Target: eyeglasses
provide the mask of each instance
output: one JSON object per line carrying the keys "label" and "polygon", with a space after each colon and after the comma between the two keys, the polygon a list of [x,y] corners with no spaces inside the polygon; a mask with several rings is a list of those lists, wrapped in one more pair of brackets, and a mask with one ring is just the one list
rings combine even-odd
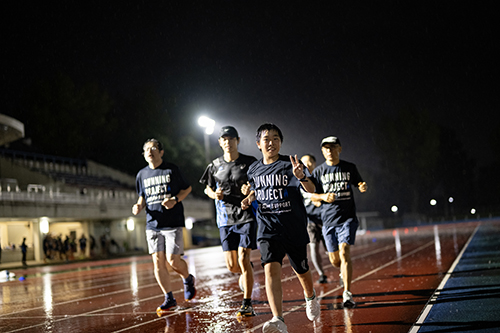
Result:
{"label": "eyeglasses", "polygon": [[154,146],[147,148],[145,148],[143,154],[149,151],[154,152],[158,150],[158,148]]}

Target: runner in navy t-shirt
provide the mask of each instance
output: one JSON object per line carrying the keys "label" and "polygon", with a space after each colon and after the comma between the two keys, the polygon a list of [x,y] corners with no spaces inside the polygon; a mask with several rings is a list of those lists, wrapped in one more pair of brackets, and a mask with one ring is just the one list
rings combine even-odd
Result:
{"label": "runner in navy t-shirt", "polygon": [[226,266],[232,273],[240,273],[239,284],[244,294],[242,305],[236,316],[255,316],[251,301],[254,280],[253,275],[253,270],[250,259],[251,250],[256,248],[256,218],[250,210],[242,210],[241,201],[250,191],[248,183],[247,172],[250,165],[256,161],[255,157],[242,154],[238,152],[238,145],[240,140],[237,130],[231,126],[224,126],[220,131],[219,144],[223,151],[223,155],[215,159],[207,167],[199,182],[206,185],[205,194],[215,200],[217,215],[217,222],[220,232],[221,243],[225,256]]}
{"label": "runner in navy t-shirt", "polygon": [[163,161],[164,150],[161,143],[155,139],[148,139],[143,146],[143,156],[149,164],[138,172],[136,179],[136,185],[139,198],[137,202],[132,208],[133,215],[137,215],[144,209],[146,209],[147,220],[146,233],[149,251],[153,258],[155,278],[165,295],[165,302],[157,308],[157,313],[160,317],[168,310],[177,305],[175,298],[173,297],[168,266],[182,277],[185,289],[184,296],[187,301],[195,297],[194,277],[189,273],[187,264],[181,257],[184,249],[183,236],[183,229],[185,225],[183,207],[181,201],[185,199],[191,191],[191,187],[185,179],[177,166]]}
{"label": "runner in navy t-shirt", "polygon": [[312,322],[320,315],[320,306],[314,291],[311,273],[309,269],[307,258],[307,246],[309,239],[306,228],[307,218],[300,191],[301,185],[307,192],[314,192],[315,186],[310,177],[309,172],[296,156],[283,156],[279,154],[283,137],[280,129],[275,124],[262,124],[257,131],[257,146],[261,150],[263,158],[249,166],[248,177],[252,191],[241,203],[243,209],[249,208],[255,199],[258,204],[257,214],[258,232],[257,240],[260,248],[262,265],[265,271],[266,283],[266,294],[274,317],[263,326],[263,332],[288,332],[283,317],[282,301],[281,268],[283,260],[286,254],[303,288],[306,299],[306,310],[307,316]]}
{"label": "runner in navy t-shirt", "polygon": [[353,163],[340,160],[339,156],[342,150],[340,141],[335,135],[322,139],[321,148],[326,161],[313,171],[313,177],[318,185],[316,189],[317,194],[313,194],[313,199],[318,198],[323,201],[322,208],[323,234],[329,254],[330,261],[334,267],[340,268],[341,283],[344,284],[343,301],[344,307],[351,307],[355,305],[350,289],[352,278],[352,264],[350,254],[350,246],[354,245],[356,233],[359,224],[356,215],[356,209],[353,194],[353,186],[359,188],[360,192],[366,192],[367,186],[360,176],[356,167]]}

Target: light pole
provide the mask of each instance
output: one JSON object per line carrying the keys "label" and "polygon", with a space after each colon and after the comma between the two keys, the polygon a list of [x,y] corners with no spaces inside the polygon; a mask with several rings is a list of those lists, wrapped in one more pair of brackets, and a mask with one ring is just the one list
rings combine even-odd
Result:
{"label": "light pole", "polygon": [[204,132],[205,156],[206,162],[208,165],[210,162],[210,150],[209,135],[211,135],[214,131],[215,121],[212,119],[205,116],[202,116],[198,118],[198,122],[199,126],[205,129]]}

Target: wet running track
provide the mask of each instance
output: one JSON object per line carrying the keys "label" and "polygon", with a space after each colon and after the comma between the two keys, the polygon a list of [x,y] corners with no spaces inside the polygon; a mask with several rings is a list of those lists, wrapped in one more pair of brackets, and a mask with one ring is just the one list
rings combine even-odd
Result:
{"label": "wet running track", "polygon": [[[370,232],[358,236],[356,244],[351,250],[354,269],[352,289],[357,306],[353,309],[342,309],[342,290],[338,284],[339,271],[334,269],[323,256],[329,284],[314,284],[322,309],[319,319],[312,324],[306,317],[302,290],[287,260],[283,264],[284,316],[289,332],[313,333],[350,332],[462,332],[469,331],[500,332],[499,305],[494,309],[486,307],[493,316],[477,317],[467,306],[472,300],[487,307],[497,303],[500,286],[499,274],[500,220],[479,221],[416,227]],[[180,306],[162,319],[155,314],[156,307],[163,302],[163,296],[155,280],[150,256],[146,256],[13,269],[17,277],[25,277],[24,281],[17,280],[0,283],[0,332],[243,332],[261,332],[263,324],[272,317],[265,295],[263,271],[258,250],[252,252],[252,260],[255,267],[254,306],[257,316],[241,321],[236,320],[235,314],[241,304],[242,294],[238,286],[238,275],[230,273],[226,268],[221,247],[187,250],[185,258],[192,274],[196,276],[197,296],[192,302],[184,302],[182,281],[177,275],[173,275],[174,294]],[[481,240],[472,242],[478,234],[492,242],[486,250],[467,255],[470,244],[485,244]],[[475,294],[469,281],[482,286],[480,294]],[[465,266],[461,275],[452,271]],[[313,279],[317,281],[318,275],[313,271]],[[447,295],[447,286],[454,282]],[[468,258],[464,265],[462,256]]]}

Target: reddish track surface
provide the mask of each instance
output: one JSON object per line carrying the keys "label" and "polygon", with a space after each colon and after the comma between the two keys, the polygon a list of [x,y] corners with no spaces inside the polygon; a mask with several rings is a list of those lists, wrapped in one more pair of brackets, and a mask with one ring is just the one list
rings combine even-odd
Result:
{"label": "reddish track surface", "polygon": [[[255,266],[254,305],[257,316],[239,322],[235,316],[243,295],[238,286],[238,275],[230,273],[225,266],[221,247],[187,250],[186,257],[191,273],[196,276],[197,296],[192,302],[183,302],[183,283],[177,275],[173,276],[174,295],[178,301],[180,308],[159,319],[154,310],[164,299],[154,277],[151,259],[147,256],[37,267],[13,270],[18,277],[25,275],[27,279],[0,283],[0,332],[234,332],[261,332],[263,324],[272,317],[265,295],[263,271],[258,250],[252,252],[252,260]],[[478,224],[472,222],[373,232],[358,236],[356,244],[351,251],[354,268],[354,278],[352,289],[357,305],[355,309],[343,309],[341,305],[341,290],[338,284],[338,272],[323,257],[330,284],[314,285],[322,307],[320,319],[313,323],[306,318],[302,289],[287,260],[283,264],[284,317],[290,333],[327,332],[408,332],[443,277]],[[314,280],[318,277],[314,271]]]}

